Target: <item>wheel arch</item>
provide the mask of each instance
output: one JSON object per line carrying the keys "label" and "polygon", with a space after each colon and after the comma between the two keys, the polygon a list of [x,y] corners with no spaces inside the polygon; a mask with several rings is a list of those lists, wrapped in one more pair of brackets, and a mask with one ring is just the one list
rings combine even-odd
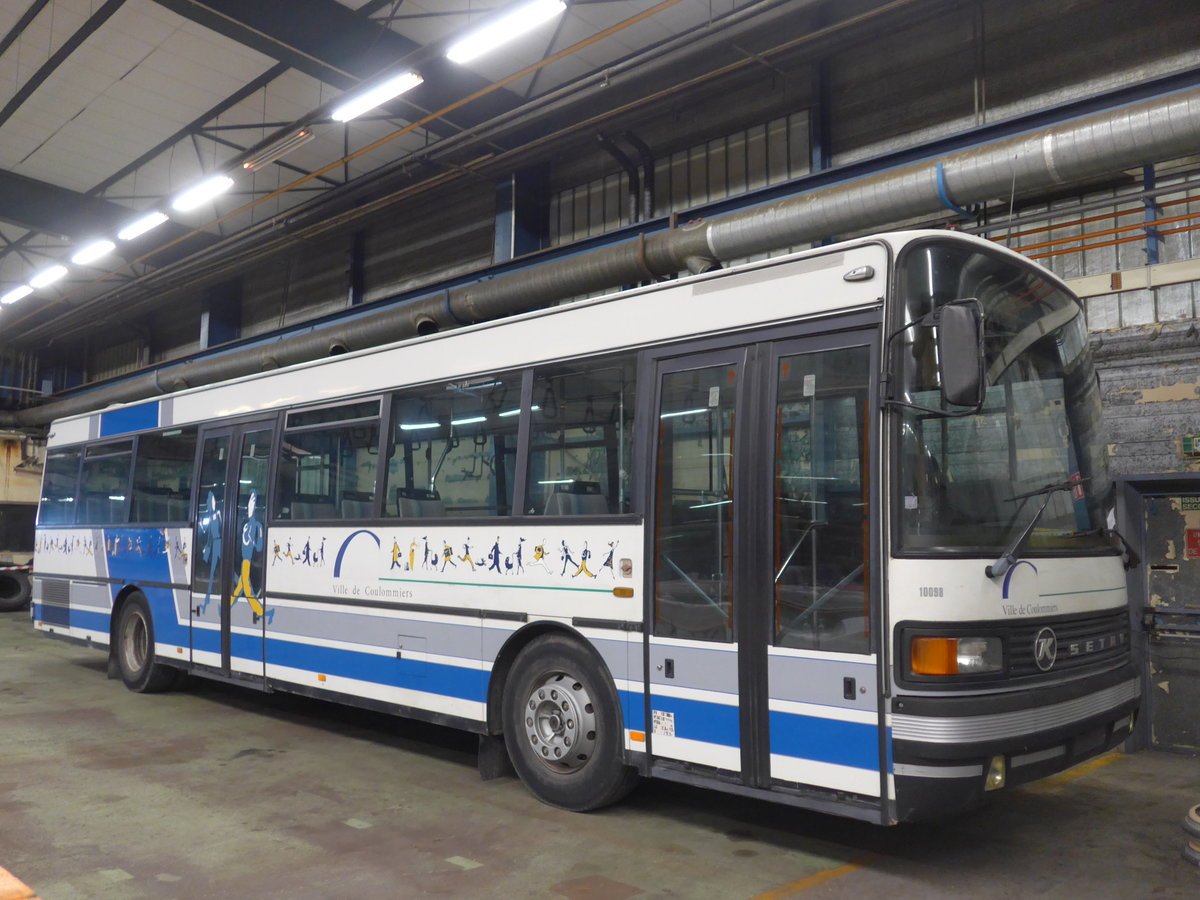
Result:
{"label": "wheel arch", "polygon": [[122,608],[133,594],[145,595],[139,586],[131,583],[123,586],[114,599],[110,616],[109,631],[109,650],[110,658],[116,652],[117,640],[117,628]]}
{"label": "wheel arch", "polygon": [[503,733],[503,709],[506,687],[514,662],[521,651],[536,639],[546,635],[561,635],[572,641],[584,652],[593,657],[608,680],[614,695],[618,700],[615,711],[622,729],[624,716],[619,694],[609,665],[588,639],[573,627],[561,622],[543,620],[527,624],[507,638],[493,664],[487,692],[486,727],[488,734],[497,735]]}

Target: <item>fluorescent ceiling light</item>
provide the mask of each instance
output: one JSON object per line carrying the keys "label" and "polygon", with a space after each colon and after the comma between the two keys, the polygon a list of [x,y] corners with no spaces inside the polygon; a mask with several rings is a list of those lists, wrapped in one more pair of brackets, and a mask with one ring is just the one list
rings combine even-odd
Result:
{"label": "fluorescent ceiling light", "polygon": [[416,430],[438,428],[440,424],[437,422],[428,422],[424,423],[401,423],[400,426],[401,430]]}
{"label": "fluorescent ceiling light", "polygon": [[562,12],[566,7],[564,0],[533,0],[517,6],[486,23],[451,45],[446,52],[446,57],[455,63],[465,63],[525,33]]}
{"label": "fluorescent ceiling light", "polygon": [[121,240],[126,241],[131,240],[149,231],[168,220],[168,216],[163,213],[156,211],[144,216],[132,222],[119,231],[117,236]]}
{"label": "fluorescent ceiling light", "polygon": [[487,415],[479,415],[471,417],[455,420],[451,420],[451,425],[465,425],[479,423],[487,421]]}
{"label": "fluorescent ceiling light", "polygon": [[106,239],[101,239],[88,244],[78,250],[71,258],[71,262],[77,265],[88,265],[106,256],[115,249],[115,243]]}
{"label": "fluorescent ceiling light", "polygon": [[30,279],[29,284],[32,288],[39,289],[47,286],[61,279],[67,274],[68,270],[65,266],[59,265],[54,265],[36,274]]}
{"label": "fluorescent ceiling light", "polygon": [[[519,415],[521,409],[515,409],[509,410],[498,413],[499,417],[507,417]],[[535,411],[541,410],[539,405],[532,405],[530,410]]]}
{"label": "fluorescent ceiling light", "polygon": [[341,104],[332,111],[331,118],[336,121],[346,122],[414,88],[422,83],[423,79],[414,72],[408,71],[392,77]]}
{"label": "fluorescent ceiling light", "polygon": [[309,129],[301,129],[286,135],[272,143],[242,163],[242,168],[249,171],[255,171],[277,160],[286,154],[310,141],[315,137],[315,133]]}
{"label": "fluorescent ceiling light", "polygon": [[21,299],[33,293],[34,288],[27,284],[23,284],[8,291],[0,297],[0,304],[9,304]]}
{"label": "fluorescent ceiling light", "polygon": [[660,418],[664,418],[702,414],[710,411],[706,408],[697,408],[665,413],[660,414]]}
{"label": "fluorescent ceiling light", "polygon": [[190,211],[202,205],[228,190],[234,184],[233,179],[226,175],[220,174],[210,177],[196,184],[179,194],[172,203],[172,209],[183,212]]}

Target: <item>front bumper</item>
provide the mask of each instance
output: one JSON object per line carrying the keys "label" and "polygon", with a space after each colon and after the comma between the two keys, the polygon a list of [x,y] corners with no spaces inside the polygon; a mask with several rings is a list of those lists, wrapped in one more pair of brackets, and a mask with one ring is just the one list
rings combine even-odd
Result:
{"label": "front bumper", "polygon": [[1124,667],[1063,685],[1004,694],[961,697],[897,696],[892,703],[891,728],[897,819],[902,821],[951,814],[982,802],[988,765],[995,756],[1004,756],[1007,771],[1006,786],[1011,787],[1060,771],[1120,744],[1128,735],[1140,701],[1140,682],[1132,666]]}

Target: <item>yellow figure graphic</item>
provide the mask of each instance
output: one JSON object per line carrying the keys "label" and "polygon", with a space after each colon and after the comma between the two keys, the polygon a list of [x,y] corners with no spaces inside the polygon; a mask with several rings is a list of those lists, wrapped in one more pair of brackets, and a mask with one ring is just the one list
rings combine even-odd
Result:
{"label": "yellow figure graphic", "polygon": [[410,542],[410,545],[408,555],[408,571],[413,571],[415,567],[415,557],[416,541],[415,539]]}
{"label": "yellow figure graphic", "polygon": [[398,542],[394,539],[391,551],[391,562],[390,569],[400,568],[400,555],[401,551]]}
{"label": "yellow figure graphic", "polygon": [[[241,550],[242,560],[240,577],[230,598],[230,606],[234,605],[239,597],[245,597],[253,612],[253,620],[255,624],[264,616],[264,606],[254,592],[250,579],[251,562],[254,555],[263,549],[264,537],[264,527],[255,517],[257,496],[256,491],[251,491],[247,509],[247,518],[242,527],[241,540]],[[267,615],[268,622],[272,619],[274,611]]]}

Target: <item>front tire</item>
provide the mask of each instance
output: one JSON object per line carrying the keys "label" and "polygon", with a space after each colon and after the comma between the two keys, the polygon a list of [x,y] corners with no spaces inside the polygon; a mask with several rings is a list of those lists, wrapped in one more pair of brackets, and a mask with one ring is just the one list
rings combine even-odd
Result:
{"label": "front tire", "polygon": [[616,691],[606,671],[594,655],[564,635],[548,635],[534,640],[518,654],[507,684],[504,713],[505,739],[510,758],[520,777],[531,792],[546,804],[574,811],[588,811],[614,803],[626,795],[636,783],[637,774],[622,761],[623,734]]}
{"label": "front tire", "polygon": [[155,661],[153,623],[147,600],[141,593],[134,593],[124,602],[119,614],[115,636],[114,651],[122,681],[130,691],[142,693],[152,693],[167,690],[176,681],[178,671]]}

